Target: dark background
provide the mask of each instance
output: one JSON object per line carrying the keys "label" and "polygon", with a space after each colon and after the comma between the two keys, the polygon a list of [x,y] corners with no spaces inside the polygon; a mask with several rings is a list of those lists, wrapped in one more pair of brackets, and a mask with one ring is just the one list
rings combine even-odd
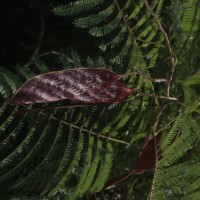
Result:
{"label": "dark background", "polygon": [[22,0],[10,1],[4,0],[1,1],[0,14],[0,61],[0,65],[8,68],[12,68],[16,66],[16,64],[29,64],[32,59],[43,53],[51,51],[62,51],[66,53],[70,53],[73,50],[83,57],[87,57],[87,55],[93,56],[97,54],[99,50],[93,38],[85,31],[74,27],[72,23],[72,18],[56,16],[51,12],[52,7],[64,2],[45,0],[41,1],[31,0]]}

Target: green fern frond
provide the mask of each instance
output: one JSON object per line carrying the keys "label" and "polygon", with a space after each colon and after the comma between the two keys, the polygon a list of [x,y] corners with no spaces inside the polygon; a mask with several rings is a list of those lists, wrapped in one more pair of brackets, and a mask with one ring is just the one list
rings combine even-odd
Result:
{"label": "green fern frond", "polygon": [[99,37],[105,36],[106,35],[110,33],[116,29],[120,24],[121,20],[121,17],[119,13],[111,22],[108,23],[110,24],[107,24],[101,27],[94,27],[90,29],[89,33],[94,36]]}
{"label": "green fern frond", "polygon": [[165,169],[167,170],[160,169],[158,170],[157,177],[156,190],[154,194],[154,199],[162,199],[163,197],[168,198],[176,199],[182,196],[185,199],[189,199],[193,196],[196,200],[195,196],[197,196],[200,187],[199,183],[200,179],[199,174],[200,167],[199,163],[185,162],[187,163],[179,164],[178,165]]}
{"label": "green fern frond", "polygon": [[181,124],[182,126],[184,119],[187,117],[184,115],[179,115],[176,119],[174,123],[166,137],[164,141],[161,145],[161,148],[163,151],[168,148],[173,141],[178,132],[181,127]]}
{"label": "green fern frond", "polygon": [[[20,182],[13,186],[11,190],[15,189],[16,190],[21,190],[25,188],[27,184],[34,180],[37,176],[49,163],[49,161],[53,159],[58,152],[58,147],[61,142],[62,142],[63,136],[62,137],[63,132],[63,128],[64,128],[62,124],[58,125],[60,126],[57,125],[58,131],[57,129],[57,133],[49,150],[46,154],[42,161],[37,165],[39,166],[35,167],[33,171],[26,177]],[[54,129],[56,125],[54,123]]]}
{"label": "green fern frond", "polygon": [[60,61],[63,67],[63,69],[72,68],[73,68],[73,66],[71,62],[70,61],[69,57],[68,57],[65,55],[61,55],[59,58]]}
{"label": "green fern frond", "polygon": [[193,117],[194,112],[199,106],[200,102],[197,100],[181,114],[177,116],[175,121],[172,126],[168,134],[164,138],[161,143],[162,159],[158,162],[156,171],[155,180],[155,187],[153,193],[153,199],[161,199],[164,197],[170,199],[176,199],[180,197],[184,197],[184,199],[189,199],[192,197],[196,198],[200,187],[200,180],[199,171],[200,169],[199,164],[199,160],[192,156],[189,160],[187,159],[180,160],[187,152],[192,150],[199,141],[200,127],[198,120]]}
{"label": "green fern frond", "polygon": [[116,36],[111,40],[107,43],[106,44],[102,44],[98,47],[103,51],[107,51],[106,50],[109,46],[112,50],[113,49],[119,46],[124,40],[127,34],[127,27],[125,26],[123,26],[120,32],[116,34]]}
{"label": "green fern frond", "polygon": [[37,67],[40,72],[41,73],[45,73],[49,72],[49,70],[47,66],[44,62],[45,61],[40,60],[42,59],[37,59],[35,62],[35,66]]}
{"label": "green fern frond", "polygon": [[[8,98],[11,95],[16,91],[20,84],[20,82],[18,78],[11,73],[11,72],[6,69],[2,67],[0,67],[0,73],[1,87],[0,85],[1,89],[1,93],[5,95],[2,95]],[[16,77],[17,79],[15,82]]]}
{"label": "green fern frond", "polygon": [[3,80],[12,90],[12,92],[15,92],[16,91],[18,86],[19,86],[19,79],[18,79],[14,81],[13,79],[16,78],[12,73],[4,68],[0,68],[0,74],[2,78],[0,79]]}
{"label": "green fern frond", "polygon": [[75,154],[71,163],[68,170],[66,171],[64,175],[61,179],[56,186],[57,187],[54,187],[52,191],[50,191],[48,195],[49,197],[54,196],[58,193],[61,192],[62,194],[62,188],[65,187],[65,183],[72,174],[73,172],[74,174],[77,169],[81,154],[81,153],[83,149],[84,138],[84,134],[81,134],[80,132],[79,137],[78,144]]}
{"label": "green fern frond", "polygon": [[141,1],[139,3],[135,5],[135,8],[128,18],[128,20],[130,20],[134,18],[135,18],[136,20],[137,16],[141,10],[144,5],[144,3],[145,2]]}
{"label": "green fern frond", "polygon": [[80,59],[78,54],[74,51],[72,51],[71,56],[72,56],[73,64],[75,67],[82,67]]}
{"label": "green fern frond", "polygon": [[[160,166],[169,166],[176,162],[177,160],[183,156],[186,152],[187,151],[192,148],[192,146],[194,143],[196,139],[196,137],[194,137],[191,130],[189,129],[184,129],[184,132],[180,133],[181,135],[177,138],[175,142],[172,143],[168,149],[163,152],[163,158],[160,164]],[[188,127],[188,124],[187,125]],[[177,153],[174,153],[175,152]],[[168,156],[169,155],[171,156]]]}
{"label": "green fern frond", "polygon": [[98,174],[89,190],[91,192],[96,192],[101,191],[104,186],[104,185],[108,178],[110,173],[112,160],[112,148],[111,144],[108,143],[107,146],[107,152],[105,156],[104,160],[101,160],[101,164]]}
{"label": "green fern frond", "polygon": [[10,88],[6,83],[5,85],[5,82],[0,81],[1,87],[0,85],[0,90],[1,98],[3,99],[7,99],[12,93],[11,89]]}
{"label": "green fern frond", "polygon": [[[0,178],[0,183],[4,182],[8,180],[15,175],[27,165],[27,163],[31,162],[31,161],[34,157],[41,149],[40,149],[42,145],[44,145],[45,140],[49,137],[48,132],[50,129],[50,128],[49,124],[47,124],[43,131],[41,136],[40,136],[38,141],[35,145],[33,142],[34,142],[34,138],[37,135],[35,131],[37,130],[36,127],[33,127],[26,137],[19,146],[16,147],[12,153],[5,158],[0,162],[0,167],[2,174],[2,175]],[[31,151],[27,154],[25,153],[26,151],[27,145],[30,145],[30,148],[32,145],[32,147]],[[17,160],[21,157],[22,161]]]}
{"label": "green fern frond", "polygon": [[90,136],[89,141],[88,149],[86,154],[87,154],[84,165],[84,168],[79,176],[80,177],[77,185],[74,192],[73,192],[71,200],[72,199],[76,199],[78,197],[83,195],[86,191],[83,191],[84,184],[87,180],[87,178],[89,171],[92,159],[92,155],[93,151],[92,150],[94,142],[94,138]]}
{"label": "green fern frond", "polygon": [[103,0],[99,0],[95,1],[91,0],[81,0],[74,2],[70,3],[67,5],[61,5],[54,8],[53,11],[54,13],[61,16],[65,16],[75,14],[81,13],[82,11],[86,11],[92,9],[101,4],[105,1]]}
{"label": "green fern frond", "polygon": [[37,75],[28,68],[29,67],[23,66],[17,66],[16,70],[17,72],[21,77],[25,78],[25,80],[28,80]]}
{"label": "green fern frond", "polygon": [[113,4],[112,3],[109,7],[102,11],[97,14],[93,15],[90,15],[86,17],[82,18],[76,19],[74,23],[75,25],[76,26],[82,28],[87,28],[92,26],[97,25],[107,18],[112,15],[115,10],[115,8]]}
{"label": "green fern frond", "polygon": [[72,149],[72,145],[74,145],[74,139],[72,133],[72,129],[70,128],[68,136],[68,139],[66,145],[65,150],[63,154],[62,158],[59,164],[57,169],[52,178],[53,181],[48,183],[48,185],[47,185],[42,193],[42,196],[46,196],[52,188],[54,188],[57,182],[59,182],[59,181],[63,175],[63,174],[67,168],[70,156]]}
{"label": "green fern frond", "polygon": [[184,94],[184,99],[185,103],[189,103],[193,102],[197,97],[198,99],[198,91],[194,89],[194,87],[200,84],[200,70],[196,70],[198,71],[196,72],[192,75],[182,82],[182,86]]}
{"label": "green fern frond", "polygon": [[183,55],[183,48],[187,48],[191,46],[198,32],[199,26],[200,9],[200,5],[198,0],[194,0],[188,1],[184,0],[181,4],[180,2],[175,0],[176,1],[172,1],[172,8],[169,9],[169,15],[172,20],[174,25],[173,28],[173,37],[177,42],[175,46],[174,44],[174,48],[177,54],[182,55]]}
{"label": "green fern frond", "polygon": [[80,196],[82,196],[86,191],[91,190],[88,188],[90,188],[92,184],[95,179],[96,171],[97,171],[100,160],[100,152],[102,149],[102,143],[101,141],[97,141],[97,148],[96,148],[94,156],[90,166],[89,171],[87,175],[87,181],[85,181],[83,186],[80,192]]}
{"label": "green fern frond", "polygon": [[[161,161],[160,166],[170,166],[185,154],[185,152],[192,148],[195,142],[198,138],[199,127],[195,120],[193,120],[190,113],[188,114],[187,112],[190,112],[190,109],[183,114],[178,116],[172,127],[169,132],[165,138],[164,142],[161,144],[161,148],[163,152],[163,158]],[[177,153],[172,153],[175,152]]]}
{"label": "green fern frond", "polygon": [[198,19],[200,13],[199,12],[199,2],[195,0],[189,1],[184,0],[182,4],[183,8],[183,13],[181,21],[181,25],[186,33],[189,34],[198,30],[198,27],[196,23]]}

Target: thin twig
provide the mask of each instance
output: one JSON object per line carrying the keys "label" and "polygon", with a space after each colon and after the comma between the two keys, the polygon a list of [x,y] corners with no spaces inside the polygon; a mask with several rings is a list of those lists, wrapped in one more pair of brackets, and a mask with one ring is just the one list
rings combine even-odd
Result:
{"label": "thin twig", "polygon": [[157,174],[157,167],[159,163],[158,156],[157,142],[155,137],[156,135],[155,136],[155,131],[157,128],[160,118],[160,117],[167,106],[167,104],[163,105],[161,105],[157,110],[155,115],[155,119],[154,119],[151,127],[151,131],[150,133],[152,134],[154,143],[155,159],[155,165],[154,169],[153,178],[151,186],[150,199],[151,200],[153,199],[153,193],[155,185],[156,178]]}
{"label": "thin twig", "polygon": [[[165,99],[165,100],[178,102],[178,99],[174,97],[170,97],[159,95],[161,96],[157,96],[154,94],[150,94],[139,92],[140,93],[136,96],[146,96],[155,98],[160,99]],[[135,90],[132,92],[137,92]],[[133,99],[134,98],[130,99],[133,100]]]}
{"label": "thin twig", "polygon": [[66,54],[64,54],[64,53],[52,50],[53,51],[46,52],[39,55],[36,57],[38,58],[49,55],[54,55],[63,56],[67,57],[67,58],[70,63],[74,63],[73,60],[66,56]]}
{"label": "thin twig", "polygon": [[166,41],[167,48],[169,52],[171,65],[171,69],[168,77],[168,82],[166,84],[166,96],[169,96],[170,95],[171,81],[172,81],[175,68],[176,63],[177,61],[176,62],[176,57],[173,51],[171,46],[170,41],[167,34],[163,28],[160,22],[155,14],[149,5],[147,1],[148,0],[143,0],[144,3],[148,12],[151,14],[155,21],[158,26],[159,29],[163,35]]}
{"label": "thin twig", "polygon": [[159,121],[160,117],[167,106],[169,104],[165,104],[165,105],[158,106],[160,107],[157,109],[155,117],[153,122],[151,128],[155,134],[155,131],[157,128]]}
{"label": "thin twig", "polygon": [[155,165],[154,169],[152,182],[151,187],[149,198],[151,200],[153,200],[153,194],[155,186],[155,185],[157,174],[158,159],[157,149],[157,145],[155,137],[155,133],[152,133],[153,137],[154,144],[155,158]]}
{"label": "thin twig", "polygon": [[161,48],[165,48],[165,46],[158,42],[147,41],[143,39],[135,37],[134,38],[135,40],[141,42],[145,44],[150,44],[155,45]]}
{"label": "thin twig", "polygon": [[[103,133],[101,132],[97,133],[82,127],[80,127],[74,124],[66,122],[67,121],[61,120],[53,116],[50,116],[50,118],[56,120],[56,121],[60,121],[61,123],[74,128],[80,130],[80,128],[83,133],[87,133],[98,137],[104,139],[108,140],[109,141],[115,142],[127,145],[131,145],[129,144],[131,143],[123,141],[118,139],[112,138],[113,137],[103,135]],[[47,113],[41,111],[40,114],[47,116],[49,115],[47,114],[45,114]],[[21,106],[26,107],[25,105],[21,105]],[[42,108],[41,109],[42,111]]]}
{"label": "thin twig", "polygon": [[140,95],[141,93],[141,96],[146,96],[153,97],[159,99],[163,99],[171,101],[176,101],[177,103],[178,99],[174,97],[165,96],[159,95],[161,96],[157,96],[153,94],[149,94],[143,93],[141,91]]}
{"label": "thin twig", "polygon": [[128,24],[127,20],[122,11],[122,10],[119,5],[117,0],[114,0],[115,5],[116,3],[117,8],[121,15],[124,22],[125,23],[130,34],[132,34],[132,32]]}
{"label": "thin twig", "polygon": [[70,105],[68,106],[63,106],[49,107],[36,108],[23,110],[16,113],[18,115],[22,115],[29,112],[35,112],[43,110],[53,110],[57,109],[72,108],[79,108],[88,107],[92,105]]}
{"label": "thin twig", "polygon": [[[147,10],[154,19],[158,27],[158,28],[164,37],[165,39],[167,48],[169,53],[170,59],[170,71],[167,79],[166,86],[166,95],[164,96],[159,96],[159,98],[168,99],[178,102],[178,99],[170,97],[170,93],[171,83],[173,78],[176,62],[176,57],[173,51],[171,46],[170,41],[167,34],[163,28],[159,20],[156,15],[151,8],[148,3],[147,0],[143,0]],[[167,105],[168,104],[164,105],[161,104],[157,110],[155,118],[151,127],[151,134],[153,135],[154,139],[155,157],[155,165],[152,183],[151,185],[150,200],[154,199],[153,198],[153,192],[154,190],[157,173],[157,167],[159,163],[158,164],[157,146],[155,136],[156,130],[161,116],[164,110],[167,106]],[[150,96],[149,93],[148,95]]]}
{"label": "thin twig", "polygon": [[133,72],[122,75],[120,75],[120,78],[124,78],[129,76],[138,75],[142,75],[144,78],[153,82],[159,83],[166,82],[169,80],[165,78],[152,78],[147,75],[143,72],[140,71],[136,69],[134,69]]}
{"label": "thin twig", "polygon": [[[133,35],[133,31],[128,24],[128,18],[127,20],[123,12],[123,8],[121,9],[119,5],[117,0],[114,0],[114,2],[117,7],[118,11],[119,11],[126,26],[130,35]],[[144,43],[153,44],[161,47],[165,47],[163,45],[157,42],[146,41],[140,38],[134,37],[134,40],[140,41],[140,42]]]}
{"label": "thin twig", "polygon": [[167,127],[173,123],[176,119],[176,117],[169,122],[163,127],[159,129],[159,130],[155,132],[155,135],[157,135],[162,132],[162,131],[166,129],[166,127]]}
{"label": "thin twig", "polygon": [[[103,136],[101,132],[99,133],[94,132],[90,130],[83,128],[81,128],[82,131],[86,133],[87,133],[91,134],[100,138],[106,139],[106,140],[115,142],[127,145],[130,145],[130,143],[120,140],[110,137],[108,137],[104,135]],[[64,124],[72,127],[76,129],[80,129],[80,128],[80,127],[75,125],[71,123],[69,123],[63,120],[58,119],[55,117],[51,116],[50,118],[54,119],[55,120],[59,121]],[[48,114],[46,114],[42,112],[42,114],[46,115]]]}

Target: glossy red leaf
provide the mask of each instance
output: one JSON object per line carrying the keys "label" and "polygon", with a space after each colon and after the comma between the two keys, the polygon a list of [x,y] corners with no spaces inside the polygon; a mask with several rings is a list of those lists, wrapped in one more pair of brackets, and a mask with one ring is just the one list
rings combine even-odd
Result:
{"label": "glossy red leaf", "polygon": [[75,102],[79,102],[95,104],[104,103],[112,103],[121,101],[125,97],[132,92],[132,89],[126,87],[123,83],[119,81],[120,76],[116,74],[109,70],[103,69],[97,69],[80,68],[76,69],[72,69],[52,72],[36,76],[23,84],[22,86],[14,95],[9,101],[9,103],[14,105],[21,104],[49,102],[53,102],[63,100],[69,100]]}

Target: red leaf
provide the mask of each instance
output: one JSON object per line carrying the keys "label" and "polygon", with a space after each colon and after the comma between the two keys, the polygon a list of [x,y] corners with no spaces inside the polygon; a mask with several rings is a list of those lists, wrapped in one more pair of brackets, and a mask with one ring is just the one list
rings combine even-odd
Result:
{"label": "red leaf", "polygon": [[[147,139],[146,139],[140,152],[139,155],[138,159],[136,160],[135,167],[135,174],[143,173],[145,171],[152,170],[155,166],[155,162],[156,160],[155,155],[155,150],[157,150],[157,154],[158,158],[157,157],[158,161],[161,157],[161,151],[159,146],[158,144],[159,140],[160,142],[161,134],[156,135],[155,138],[155,142],[154,140],[154,136],[151,135],[153,134],[150,134]],[[155,145],[156,143],[156,147],[155,149]]]}
{"label": "red leaf", "polygon": [[51,102],[62,100],[71,100],[71,101],[96,104],[101,103],[111,103],[118,102],[132,92],[132,89],[128,88],[122,83],[119,80],[120,76],[116,74],[109,70],[103,69],[96,69],[81,68],[77,69],[72,69],[47,73],[40,75],[36,76],[24,83],[18,91],[14,95],[8,102],[15,105],[20,104]]}
{"label": "red leaf", "polygon": [[[135,169],[131,169],[131,170],[123,174],[110,179],[105,184],[104,189],[109,189],[122,182],[126,181],[131,177],[136,174],[140,174],[145,172],[146,171],[152,170],[155,166],[155,160],[156,162],[155,153],[155,148],[156,150],[157,148],[157,158],[159,161],[162,157],[160,148],[158,144],[159,140],[160,142],[161,134],[156,135],[155,138],[155,142],[154,141],[154,137],[150,134],[145,141],[143,145],[139,154],[138,158],[135,163]],[[156,144],[156,149],[155,147],[155,143]]]}
{"label": "red leaf", "polygon": [[110,179],[105,183],[104,188],[105,189],[109,189],[115,186],[120,183],[122,183],[122,182],[127,180],[129,178],[135,174],[135,170],[131,170],[127,172],[126,173],[115,177]]}

